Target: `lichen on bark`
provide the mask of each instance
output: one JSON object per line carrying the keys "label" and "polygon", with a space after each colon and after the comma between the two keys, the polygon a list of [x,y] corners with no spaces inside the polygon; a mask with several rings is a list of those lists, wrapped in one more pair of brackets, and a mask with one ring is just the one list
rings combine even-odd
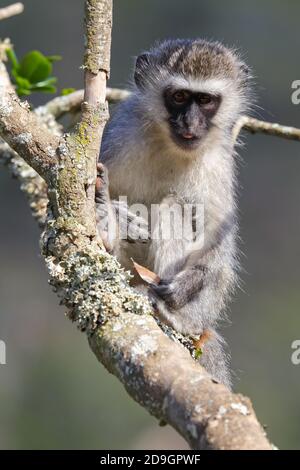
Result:
{"label": "lichen on bark", "polygon": [[[68,241],[70,230],[60,226],[55,219],[47,222],[46,229],[42,237],[42,247],[50,277],[50,283],[54,288],[63,303],[68,309],[68,316],[77,323],[80,330],[85,331],[91,334],[100,326],[106,323],[109,318],[121,315],[125,310],[137,314],[150,314],[152,310],[150,305],[141,294],[137,293],[129,286],[130,274],[123,269],[115,258],[109,255],[103,247],[101,241],[96,239],[92,242],[86,237],[79,233],[77,239],[72,238],[72,243]],[[77,232],[72,231],[73,235]]]}
{"label": "lichen on bark", "polygon": [[105,71],[108,79],[110,67],[110,53],[111,39],[112,17],[111,0],[104,0],[100,2],[97,0],[87,0],[85,3],[85,21],[86,27],[85,31],[86,37],[86,44],[84,60],[84,68],[95,75],[101,70]]}

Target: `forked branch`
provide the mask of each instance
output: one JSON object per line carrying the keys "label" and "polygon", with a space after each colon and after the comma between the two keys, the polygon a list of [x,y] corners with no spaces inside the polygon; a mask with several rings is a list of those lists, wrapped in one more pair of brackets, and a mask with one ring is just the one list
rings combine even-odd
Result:
{"label": "forked branch", "polygon": [[24,8],[24,5],[20,2],[18,2],[2,8],[0,10],[0,20],[6,19],[19,14],[23,12]]}

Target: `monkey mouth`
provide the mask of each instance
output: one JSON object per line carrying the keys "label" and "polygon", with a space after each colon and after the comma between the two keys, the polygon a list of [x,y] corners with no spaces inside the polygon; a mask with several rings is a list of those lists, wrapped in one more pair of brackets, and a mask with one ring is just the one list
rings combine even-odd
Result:
{"label": "monkey mouth", "polygon": [[181,148],[185,150],[192,150],[196,149],[199,145],[201,140],[201,137],[196,135],[191,134],[187,132],[185,133],[179,133],[173,130],[172,133],[172,137],[175,143]]}

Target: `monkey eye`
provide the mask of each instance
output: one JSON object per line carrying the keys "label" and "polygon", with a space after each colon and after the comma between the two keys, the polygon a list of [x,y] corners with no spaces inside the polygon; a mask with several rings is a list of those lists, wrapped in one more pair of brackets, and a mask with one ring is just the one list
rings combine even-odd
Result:
{"label": "monkey eye", "polygon": [[204,93],[200,93],[197,98],[198,103],[201,105],[207,105],[212,103],[213,101],[213,97],[211,95]]}
{"label": "monkey eye", "polygon": [[177,104],[183,104],[187,102],[190,96],[189,92],[184,90],[178,90],[172,95],[173,101]]}

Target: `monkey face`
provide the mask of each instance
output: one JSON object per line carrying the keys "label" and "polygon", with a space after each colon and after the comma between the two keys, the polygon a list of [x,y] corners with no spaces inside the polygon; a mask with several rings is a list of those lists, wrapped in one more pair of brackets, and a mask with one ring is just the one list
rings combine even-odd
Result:
{"label": "monkey face", "polygon": [[186,89],[179,89],[169,87],[164,90],[163,94],[164,104],[167,111],[167,121],[170,133],[172,139],[177,145],[185,150],[195,150],[207,133],[212,125],[211,121],[217,112],[221,102],[221,96],[202,92],[196,92]]}
{"label": "monkey face", "polygon": [[195,155],[211,136],[210,142],[215,141],[217,135],[229,135],[234,124],[240,115],[247,111],[249,104],[250,92],[249,81],[251,77],[248,69],[239,56],[236,51],[229,49],[217,42],[210,42],[200,39],[193,39],[183,40],[178,39],[162,41],[149,51],[142,54],[137,58],[134,76],[141,116],[144,117],[145,129],[149,128],[150,123],[154,123],[152,134],[159,141],[157,133],[167,137],[166,144],[181,150],[185,157]]}

